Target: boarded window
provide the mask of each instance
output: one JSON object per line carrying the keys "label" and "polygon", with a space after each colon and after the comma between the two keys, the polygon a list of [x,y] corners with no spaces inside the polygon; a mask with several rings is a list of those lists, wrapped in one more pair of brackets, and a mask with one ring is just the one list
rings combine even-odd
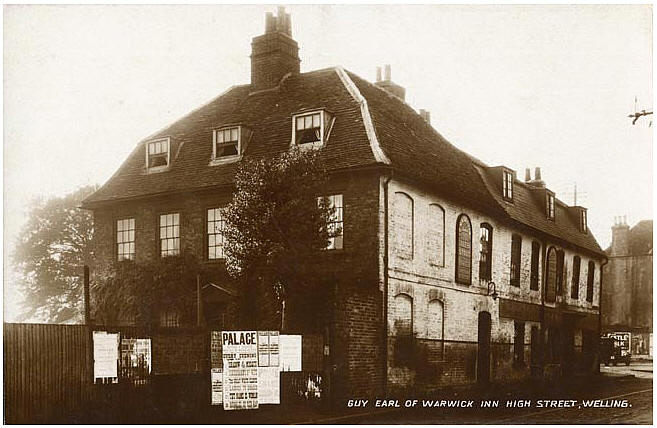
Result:
{"label": "boarded window", "polygon": [[545,296],[547,302],[554,302],[556,297],[557,269],[557,257],[556,250],[552,246],[548,251],[547,256],[546,289],[546,298]]}
{"label": "boarded window", "polygon": [[525,329],[525,321],[514,321],[514,359],[513,366],[517,368],[524,366],[524,351]]}
{"label": "boarded window", "polygon": [[540,245],[537,241],[532,242],[531,262],[530,285],[530,290],[539,290],[539,259]]}
{"label": "boarded window", "polygon": [[510,279],[510,284],[516,286],[520,286],[520,272],[521,252],[521,248],[522,240],[520,235],[515,234],[512,235],[511,254]]}
{"label": "boarded window", "polygon": [[573,272],[571,286],[571,298],[575,299],[579,299],[579,284],[580,268],[581,260],[579,256],[574,256],[573,261]]}
{"label": "boarded window", "polygon": [[393,226],[394,246],[395,253],[402,258],[409,259],[413,258],[413,207],[413,199],[408,195],[401,192],[396,192],[394,198],[392,225]]}
{"label": "boarded window", "polygon": [[412,298],[405,294],[398,294],[394,299],[394,331],[397,336],[408,336],[412,334],[413,330],[413,319]]}
{"label": "boarded window", "polygon": [[427,249],[429,262],[438,266],[444,266],[444,212],[443,208],[436,204],[431,204],[429,207],[429,229],[427,232]]}
{"label": "boarded window", "polygon": [[479,274],[479,278],[483,280],[490,280],[492,277],[492,256],[493,234],[493,230],[492,226],[486,223],[482,223],[480,229],[480,251]]}
{"label": "boarded window", "polygon": [[587,280],[587,290],[586,299],[589,303],[593,301],[593,289],[594,279],[595,265],[594,261],[589,261],[588,265]]}
{"label": "boarded window", "polygon": [[471,284],[471,274],[472,244],[472,232],[470,220],[466,215],[463,214],[459,216],[457,223],[456,256],[456,282],[463,284]]}
{"label": "boarded window", "polygon": [[444,310],[444,306],[442,301],[436,300],[431,300],[428,305],[428,339],[443,340]]}

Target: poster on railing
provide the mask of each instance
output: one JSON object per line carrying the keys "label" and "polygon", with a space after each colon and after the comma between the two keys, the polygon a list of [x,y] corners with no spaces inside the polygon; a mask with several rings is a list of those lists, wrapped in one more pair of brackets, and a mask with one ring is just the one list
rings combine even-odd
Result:
{"label": "poster on railing", "polygon": [[246,409],[255,409],[259,407],[258,392],[258,362],[257,331],[222,331],[223,378],[223,405],[225,410]]}
{"label": "poster on railing", "polygon": [[280,367],[258,367],[258,398],[259,404],[280,404]]}
{"label": "poster on railing", "polygon": [[118,381],[119,342],[119,334],[108,333],[103,331],[95,331],[93,332],[94,380],[96,383],[98,379],[110,378],[114,382]]}
{"label": "poster on railing", "polygon": [[223,404],[223,373],[221,368],[211,368],[211,405],[219,405]]}
{"label": "poster on railing", "polygon": [[211,354],[211,368],[222,368],[223,366],[222,362],[221,349],[221,331],[211,331],[211,340],[210,344]]}
{"label": "poster on railing", "polygon": [[279,335],[279,346],[280,364],[279,364],[281,371],[302,371],[302,335]]}
{"label": "poster on railing", "polygon": [[279,331],[258,331],[258,351],[259,367],[279,367]]}

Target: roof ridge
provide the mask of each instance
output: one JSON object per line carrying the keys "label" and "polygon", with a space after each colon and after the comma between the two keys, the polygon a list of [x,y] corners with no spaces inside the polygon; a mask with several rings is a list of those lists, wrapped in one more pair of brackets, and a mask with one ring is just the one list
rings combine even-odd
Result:
{"label": "roof ridge", "polygon": [[363,122],[374,157],[377,162],[388,164],[392,163],[386,155],[381,147],[377,138],[367,101],[355,84],[341,66],[336,66],[334,70],[349,93],[360,106]]}

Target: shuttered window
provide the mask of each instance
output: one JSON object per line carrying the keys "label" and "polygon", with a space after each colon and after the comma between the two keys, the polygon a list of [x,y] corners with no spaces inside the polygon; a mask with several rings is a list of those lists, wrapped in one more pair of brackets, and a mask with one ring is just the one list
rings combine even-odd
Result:
{"label": "shuttered window", "polygon": [[545,298],[547,302],[554,302],[556,295],[557,271],[557,257],[556,250],[552,246],[548,251],[547,255],[546,290],[546,296]]}
{"label": "shuttered window", "polygon": [[472,231],[470,219],[465,215],[463,214],[459,216],[457,223],[456,256],[456,282],[463,284],[471,284],[471,275],[472,267],[471,263],[472,255]]}

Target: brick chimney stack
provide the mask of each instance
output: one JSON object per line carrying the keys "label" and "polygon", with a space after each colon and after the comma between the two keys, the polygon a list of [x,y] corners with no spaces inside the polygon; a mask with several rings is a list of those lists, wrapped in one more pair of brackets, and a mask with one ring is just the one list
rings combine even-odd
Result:
{"label": "brick chimney stack", "polygon": [[614,224],[612,227],[612,242],[610,250],[612,256],[625,256],[629,255],[629,233],[630,229],[628,224],[626,222],[626,216],[618,216],[614,218]]}
{"label": "brick chimney stack", "polygon": [[403,101],[405,100],[405,88],[391,81],[391,67],[389,63],[384,66],[384,76],[382,81],[381,78],[381,68],[377,66],[377,80],[375,84],[388,92],[393,95],[399,98]]}
{"label": "brick chimney stack", "polygon": [[534,180],[531,180],[529,167],[526,169],[525,182],[530,185],[537,188],[545,188],[545,183],[541,178],[541,172],[540,167],[536,167],[535,170]]}
{"label": "brick chimney stack", "polygon": [[292,39],[290,14],[285,12],[284,7],[279,7],[276,17],[270,12],[266,14],[265,25],[265,34],[252,38],[251,68],[251,84],[254,90],[268,89],[277,86],[282,78],[289,73],[295,74],[300,72],[300,61],[298,53],[299,49],[297,42]]}

